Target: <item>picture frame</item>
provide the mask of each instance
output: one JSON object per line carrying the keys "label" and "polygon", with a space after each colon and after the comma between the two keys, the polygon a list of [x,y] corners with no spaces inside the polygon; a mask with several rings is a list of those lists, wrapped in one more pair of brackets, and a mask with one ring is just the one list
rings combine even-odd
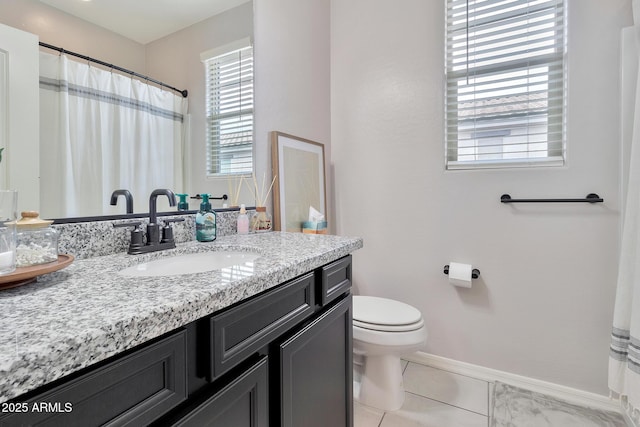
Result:
{"label": "picture frame", "polygon": [[[326,189],[324,144],[278,131],[271,131],[273,173],[276,177],[273,193],[274,203],[273,227],[275,231],[326,233]],[[308,224],[303,225],[308,219],[310,206],[325,215],[325,224],[311,224],[318,227],[317,231],[313,232]]]}

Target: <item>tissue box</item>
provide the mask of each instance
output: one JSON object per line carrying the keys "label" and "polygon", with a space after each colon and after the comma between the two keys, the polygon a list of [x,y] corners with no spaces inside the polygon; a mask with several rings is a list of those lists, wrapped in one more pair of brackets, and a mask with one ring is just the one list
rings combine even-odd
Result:
{"label": "tissue box", "polygon": [[302,229],[303,233],[312,234],[327,234],[327,221],[321,221],[317,222],[311,221],[306,221],[302,223]]}

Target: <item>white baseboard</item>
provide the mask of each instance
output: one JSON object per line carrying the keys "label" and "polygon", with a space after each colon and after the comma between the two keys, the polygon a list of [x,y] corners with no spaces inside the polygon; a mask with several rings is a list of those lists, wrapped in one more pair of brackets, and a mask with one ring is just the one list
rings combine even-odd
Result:
{"label": "white baseboard", "polygon": [[[490,382],[497,381],[544,394],[576,404],[593,408],[623,413],[625,417],[624,411],[621,407],[619,401],[605,396],[561,385],[519,375],[484,367],[450,359],[422,352],[417,352],[408,356],[403,356],[403,359],[442,370]],[[628,426],[634,426],[626,416]]]}

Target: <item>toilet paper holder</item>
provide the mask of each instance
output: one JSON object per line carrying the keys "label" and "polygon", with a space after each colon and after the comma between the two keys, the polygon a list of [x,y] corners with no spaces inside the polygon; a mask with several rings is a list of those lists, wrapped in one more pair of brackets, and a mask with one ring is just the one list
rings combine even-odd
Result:
{"label": "toilet paper holder", "polygon": [[[472,279],[477,279],[480,275],[480,270],[476,268],[475,268],[473,269],[472,270]],[[445,265],[443,271],[445,275],[448,275],[449,273],[449,265]]]}

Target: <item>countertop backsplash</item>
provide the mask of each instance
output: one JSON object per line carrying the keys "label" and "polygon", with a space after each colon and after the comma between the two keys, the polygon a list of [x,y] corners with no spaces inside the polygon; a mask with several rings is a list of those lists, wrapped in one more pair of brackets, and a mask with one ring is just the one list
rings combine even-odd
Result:
{"label": "countertop backsplash", "polygon": [[[97,221],[60,224],[52,225],[59,233],[59,253],[73,255],[78,259],[83,259],[114,254],[127,251],[129,245],[131,228],[115,228],[112,224],[136,221],[142,221],[141,229],[146,230],[146,226],[149,222],[148,218],[141,219]],[[160,223],[164,219],[184,217],[186,221],[173,223],[175,243],[184,243],[195,239],[195,214],[189,215],[164,216],[159,218]],[[217,236],[221,237],[235,234],[239,210],[216,212],[217,226]],[[247,210],[250,217],[254,210]]]}

